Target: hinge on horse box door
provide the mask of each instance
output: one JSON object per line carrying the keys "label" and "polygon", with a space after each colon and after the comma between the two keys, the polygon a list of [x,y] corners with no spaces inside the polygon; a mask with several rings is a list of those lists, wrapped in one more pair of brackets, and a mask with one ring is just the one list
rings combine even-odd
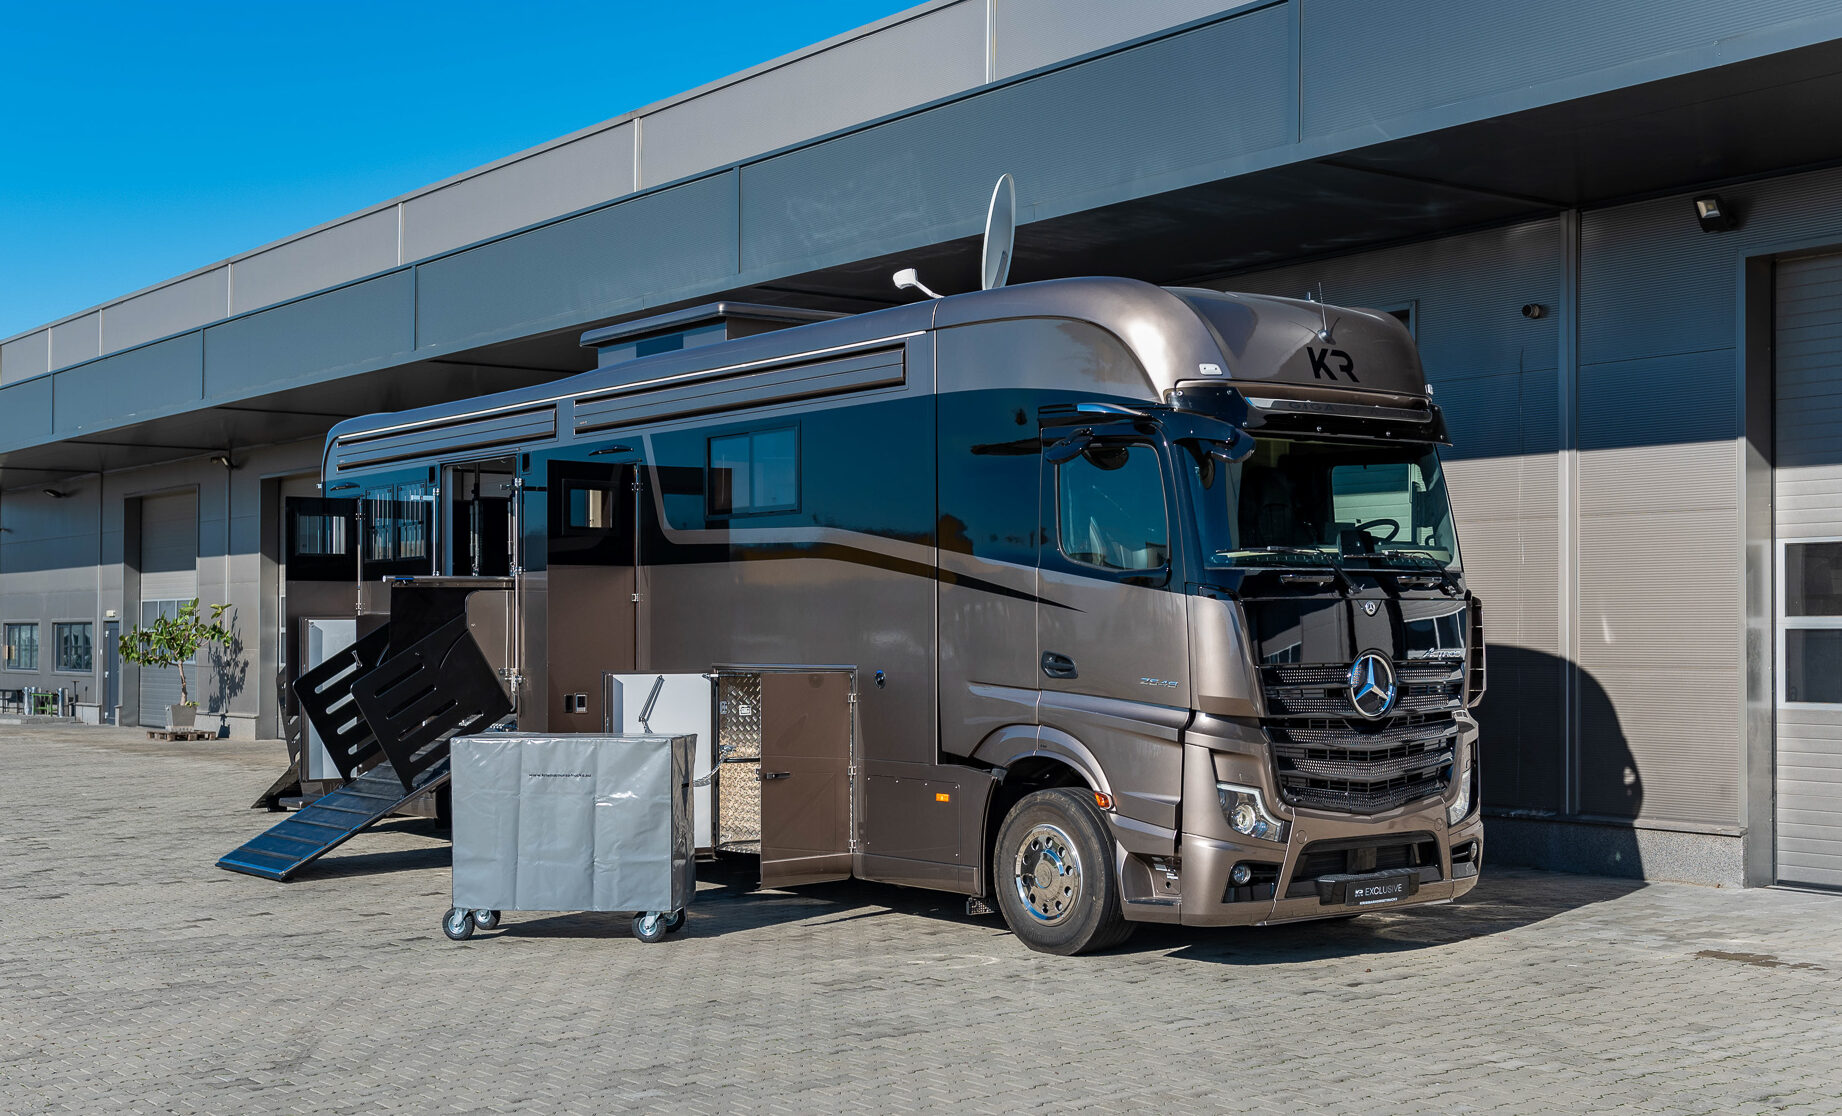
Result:
{"label": "hinge on horse box door", "polygon": [[641,600],[641,595],[638,593],[631,593],[631,603],[639,603]]}
{"label": "hinge on horse box door", "polygon": [[854,705],[859,702],[859,695],[854,691],[847,694],[847,703]]}

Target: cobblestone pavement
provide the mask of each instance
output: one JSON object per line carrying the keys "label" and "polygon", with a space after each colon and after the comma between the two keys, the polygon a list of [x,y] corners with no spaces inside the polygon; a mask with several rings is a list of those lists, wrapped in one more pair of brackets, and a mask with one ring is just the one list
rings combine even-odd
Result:
{"label": "cobblestone pavement", "polygon": [[213,860],[273,819],[244,807],[278,770],[279,745],[150,743],[129,729],[0,728],[0,1112],[802,1112],[847,1110],[1364,1112],[1587,1111],[1722,1113],[1842,1111],[1842,898],[1777,890],[1731,891],[1495,869],[1458,905],[1373,914],[1349,923],[1219,931],[1147,929],[1111,955],[1063,960],[1025,951],[994,918],[966,918],[952,897],[859,883],[743,895],[709,871],[685,935],[651,947],[634,941],[619,916],[510,914],[503,929],[456,945],[438,932],[448,893],[447,848],[423,822],[398,822],[356,839],[313,875],[283,886],[215,870]]}

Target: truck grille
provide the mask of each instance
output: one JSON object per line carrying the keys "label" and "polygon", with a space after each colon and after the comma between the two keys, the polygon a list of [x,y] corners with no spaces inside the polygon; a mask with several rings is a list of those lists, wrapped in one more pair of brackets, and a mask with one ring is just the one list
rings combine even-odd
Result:
{"label": "truck grille", "polygon": [[1279,792],[1284,801],[1297,807],[1370,815],[1444,793],[1453,773],[1459,727],[1452,714],[1463,702],[1463,671],[1460,665],[1414,663],[1396,667],[1400,693],[1390,714],[1377,722],[1358,717],[1349,699],[1346,667],[1330,664],[1287,664],[1263,668],[1268,711],[1277,718],[1267,722]]}
{"label": "truck grille", "polygon": [[[1348,665],[1331,664],[1285,664],[1262,667],[1263,684],[1269,716],[1358,717],[1348,692]],[[1462,664],[1414,664],[1396,664],[1398,695],[1391,714],[1423,714],[1460,708],[1464,700]]]}

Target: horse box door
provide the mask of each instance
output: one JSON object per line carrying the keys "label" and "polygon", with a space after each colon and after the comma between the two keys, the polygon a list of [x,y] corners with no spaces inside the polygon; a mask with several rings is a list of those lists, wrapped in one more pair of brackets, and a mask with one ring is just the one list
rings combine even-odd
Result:
{"label": "horse box door", "polygon": [[780,887],[850,878],[852,866],[851,774],[852,770],[852,677],[843,671],[766,672],[761,673],[761,857],[762,887]]}

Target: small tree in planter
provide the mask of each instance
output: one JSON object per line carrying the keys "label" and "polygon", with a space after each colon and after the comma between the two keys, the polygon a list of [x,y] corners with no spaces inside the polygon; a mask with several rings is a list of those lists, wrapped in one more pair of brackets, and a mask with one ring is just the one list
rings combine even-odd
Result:
{"label": "small tree in planter", "polygon": [[169,707],[169,727],[188,728],[194,724],[197,706],[189,697],[185,665],[193,660],[202,645],[227,645],[234,637],[221,618],[229,608],[228,604],[211,605],[209,620],[200,616],[200,601],[195,598],[180,605],[176,615],[159,617],[150,625],[135,628],[119,637],[119,651],[124,661],[150,667],[178,667],[181,692],[181,703]]}

